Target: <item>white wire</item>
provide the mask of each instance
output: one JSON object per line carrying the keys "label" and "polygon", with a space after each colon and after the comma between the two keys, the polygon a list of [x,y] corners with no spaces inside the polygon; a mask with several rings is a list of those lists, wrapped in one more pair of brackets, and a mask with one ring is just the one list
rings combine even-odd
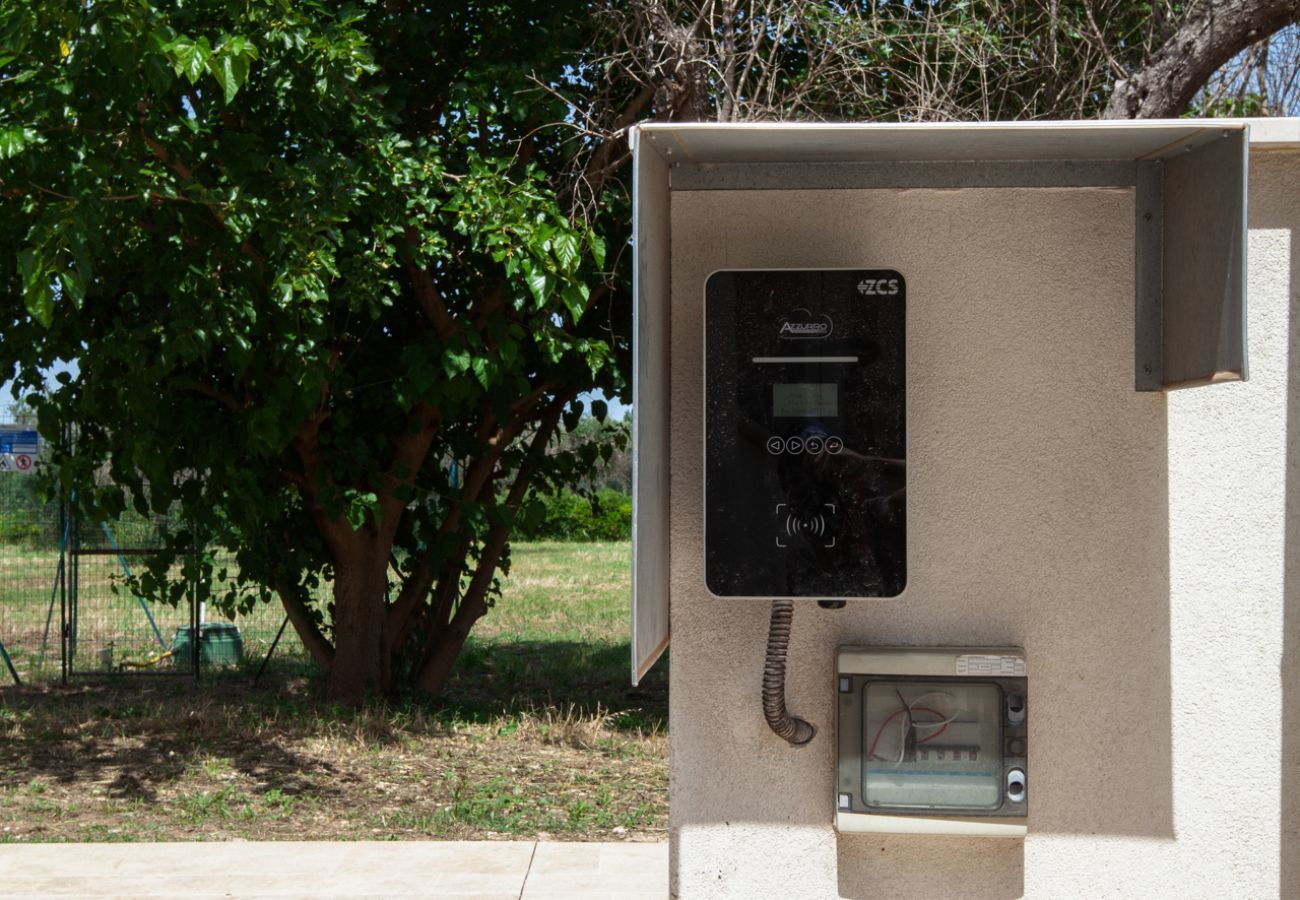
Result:
{"label": "white wire", "polygon": [[[946,697],[956,702],[956,697],[949,692],[934,690],[916,696],[907,707],[907,717],[910,718],[912,709],[923,699],[930,696],[939,696]],[[959,713],[955,712],[946,718],[936,722],[913,722],[915,727],[922,727],[935,728],[944,726],[954,721]]]}
{"label": "white wire", "polygon": [[900,718],[899,753],[894,765],[901,765],[905,760],[907,731],[909,727],[919,728],[923,727],[932,728],[940,728],[954,721],[959,713],[955,712],[946,718],[935,722],[916,722],[913,718],[912,709],[925,698],[932,696],[947,697],[956,704],[956,696],[946,691],[932,690],[916,696],[909,702],[905,700],[898,694],[905,714]]}
{"label": "white wire", "polygon": [[[899,750],[898,758],[893,764],[902,765],[906,751],[906,738],[909,725],[916,728],[927,728],[932,729],[944,727],[957,719],[960,711],[955,712],[943,719],[931,722],[918,722],[913,719],[912,710],[924,699],[932,696],[945,697],[957,704],[957,697],[950,692],[938,690],[931,690],[916,696],[910,702],[903,699],[897,691],[904,715],[900,719]],[[881,759],[874,752],[870,758]]]}

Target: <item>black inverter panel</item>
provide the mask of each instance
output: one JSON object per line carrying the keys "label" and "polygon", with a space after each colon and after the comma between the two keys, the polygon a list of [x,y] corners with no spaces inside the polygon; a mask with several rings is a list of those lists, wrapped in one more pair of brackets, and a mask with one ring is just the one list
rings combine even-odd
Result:
{"label": "black inverter panel", "polygon": [[896,596],[906,585],[905,282],[896,270],[744,270],[714,272],[705,287],[705,564],[707,588],[718,597],[804,597],[821,599]]}

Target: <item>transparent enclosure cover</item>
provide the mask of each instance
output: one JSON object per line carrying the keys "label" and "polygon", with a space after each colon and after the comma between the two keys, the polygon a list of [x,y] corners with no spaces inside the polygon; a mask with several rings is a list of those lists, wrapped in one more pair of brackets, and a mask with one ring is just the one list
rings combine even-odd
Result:
{"label": "transparent enclosure cover", "polygon": [[863,802],[874,808],[994,810],[1001,804],[1003,761],[1001,751],[1001,691],[997,684],[882,680],[866,683],[863,693]]}

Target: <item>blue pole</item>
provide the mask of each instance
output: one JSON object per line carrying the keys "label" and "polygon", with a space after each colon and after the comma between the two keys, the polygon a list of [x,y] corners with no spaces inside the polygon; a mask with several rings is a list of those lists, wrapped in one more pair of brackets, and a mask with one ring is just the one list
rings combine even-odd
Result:
{"label": "blue pole", "polygon": [[[133,575],[117,541],[107,523],[103,522],[101,527],[116,553],[120,564],[129,581],[133,579]],[[133,590],[136,597],[150,624],[161,647],[166,651],[168,647],[148,607],[146,600]]]}
{"label": "blue pole", "polygon": [[59,565],[56,571],[56,578],[52,586],[51,597],[47,613],[47,617],[37,665],[37,672],[42,671],[45,652],[48,641],[48,633],[51,627],[53,610],[60,586],[63,580],[64,562],[68,539],[68,523],[65,519],[63,526],[60,547]]}
{"label": "blue pole", "polygon": [[3,642],[0,642],[0,654],[12,677],[16,685],[21,686],[22,683],[6,649],[5,648]]}

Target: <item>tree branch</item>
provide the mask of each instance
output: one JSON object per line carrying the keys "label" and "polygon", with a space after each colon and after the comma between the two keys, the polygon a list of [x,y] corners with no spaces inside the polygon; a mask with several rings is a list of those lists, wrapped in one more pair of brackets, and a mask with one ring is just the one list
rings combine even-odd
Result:
{"label": "tree branch", "polygon": [[[419,265],[413,254],[405,262],[406,271],[411,280],[417,301],[426,319],[442,340],[447,341],[456,331],[455,323],[444,303],[440,292],[428,271]],[[405,233],[406,244],[413,250],[418,247],[419,235],[413,228],[408,228]]]}
{"label": "tree branch", "polygon": [[315,620],[295,585],[291,584],[288,579],[283,579],[277,585],[277,592],[289,618],[305,647],[323,670],[328,672],[334,662],[334,648],[320,630]]}
{"label": "tree branch", "polygon": [[[146,145],[155,156],[185,180],[196,185],[204,195],[209,193],[207,189],[188,166],[169,152],[162,144],[142,131],[141,136]],[[263,255],[254,248],[249,241],[245,240],[240,243],[240,250],[257,264],[260,272],[265,269],[265,261]],[[205,200],[204,204],[223,229],[227,228],[225,218],[217,204]]]}
{"label": "tree branch", "polygon": [[[493,476],[501,456],[532,418],[534,405],[552,387],[544,382],[511,408],[516,417],[504,428],[492,435],[493,422],[486,414],[478,436],[478,443],[487,449],[469,464],[459,495],[450,508],[439,529],[439,536],[449,536],[459,528],[461,512],[466,499],[477,501],[492,490]],[[410,628],[413,616],[436,582],[438,586],[438,596],[435,602],[435,619],[440,610],[444,614],[451,608],[452,596],[460,584],[460,565],[468,551],[468,537],[461,541],[458,554],[448,558],[446,570],[439,574],[429,556],[420,559],[390,608],[387,623],[388,633],[397,644],[403,641]]]}
{"label": "tree branch", "polygon": [[[490,529],[488,538],[462,603],[451,623],[453,628],[462,623],[466,628],[486,612],[485,596],[508,538],[509,530],[505,524],[494,524]],[[504,506],[512,513],[517,510],[531,482],[532,474],[554,430],[564,406],[568,401],[567,397],[554,403],[536,432],[526,460],[517,473]]]}
{"label": "tree branch", "polygon": [[246,405],[237,399],[234,395],[215,387],[203,383],[191,378],[184,377],[173,380],[173,386],[179,390],[189,390],[217,401],[230,412],[241,413],[246,409]]}
{"label": "tree branch", "polygon": [[[486,596],[508,539],[509,526],[499,523],[491,526],[473,576],[454,615],[441,635],[430,635],[416,671],[416,682],[425,691],[435,691],[440,687],[456,657],[458,651],[473,625],[487,611]],[[573,392],[555,396],[540,423],[508,494],[505,505],[510,512],[516,511],[531,483],[531,478],[557,425],[565,405],[572,399]]]}
{"label": "tree branch", "polygon": [[376,539],[384,546],[391,545],[395,537],[397,528],[410,499],[399,496],[407,489],[412,489],[439,428],[441,418],[440,411],[420,402],[415,408],[419,419],[418,428],[397,438],[391,464],[383,476],[383,487],[380,498],[378,530]]}
{"label": "tree branch", "polygon": [[1300,0],[1235,0],[1221,3],[1206,2],[1194,6],[1187,18],[1167,42],[1156,51],[1145,64],[1126,79],[1117,82],[1103,118],[1148,118],[1175,117],[1181,114],[1216,71],[1243,49],[1300,19]]}

